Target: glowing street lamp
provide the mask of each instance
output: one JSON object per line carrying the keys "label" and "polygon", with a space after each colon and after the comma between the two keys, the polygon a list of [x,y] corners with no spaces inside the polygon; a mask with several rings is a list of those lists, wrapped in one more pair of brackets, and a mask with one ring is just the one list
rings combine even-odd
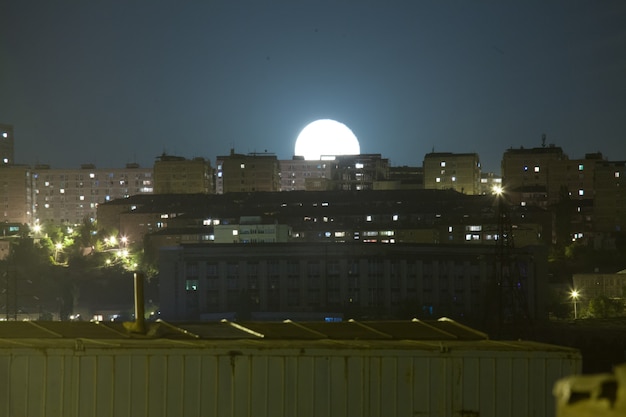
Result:
{"label": "glowing street lamp", "polygon": [[571,297],[573,301],[574,307],[574,319],[577,319],[577,301],[580,296],[580,295],[579,291],[575,290],[572,290],[570,294]]}
{"label": "glowing street lamp", "polygon": [[55,256],[54,258],[55,262],[58,262],[57,256],[58,258],[58,252],[62,250],[63,248],[63,247],[62,243],[59,242],[54,245],[55,249]]}

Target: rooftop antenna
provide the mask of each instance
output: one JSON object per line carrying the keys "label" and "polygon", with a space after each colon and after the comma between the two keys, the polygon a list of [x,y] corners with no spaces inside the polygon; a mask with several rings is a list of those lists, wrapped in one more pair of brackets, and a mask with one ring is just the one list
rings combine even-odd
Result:
{"label": "rooftop antenna", "polygon": [[545,148],[546,144],[546,135],[544,132],[542,135],[542,147]]}

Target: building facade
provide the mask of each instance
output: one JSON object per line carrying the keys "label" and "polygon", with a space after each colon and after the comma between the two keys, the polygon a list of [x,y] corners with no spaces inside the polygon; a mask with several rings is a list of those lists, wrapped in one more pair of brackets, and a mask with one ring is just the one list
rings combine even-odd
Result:
{"label": "building facade", "polygon": [[595,165],[594,176],[593,228],[594,232],[607,233],[622,232],[626,231],[626,161],[601,161]]}
{"label": "building facade", "polygon": [[332,157],[327,161],[333,164],[331,169],[332,189],[346,191],[356,191],[373,190],[376,183],[380,181],[385,181],[389,179],[389,159],[382,158],[380,154],[360,154],[358,155],[340,155]]}
{"label": "building facade", "polygon": [[442,190],[451,189],[464,194],[473,195],[477,195],[481,194],[481,188],[480,184],[481,176],[481,168],[478,154],[474,153],[430,153],[425,155],[423,164],[424,172],[424,189],[437,189]]}
{"label": "building facade", "polygon": [[548,188],[550,165],[559,161],[567,161],[568,157],[561,148],[551,144],[548,147],[509,149],[504,152],[502,162],[502,184],[508,198],[515,204],[529,204],[544,207],[548,207]]}
{"label": "building facade", "polygon": [[198,193],[209,194],[214,193],[212,168],[209,161],[199,157],[191,159],[163,154],[158,159],[154,165],[154,194],[193,194]]}
{"label": "building facade", "polygon": [[34,168],[32,177],[34,194],[36,222],[63,225],[73,225],[80,224],[85,220],[94,221],[97,217],[97,208],[99,204],[118,199],[127,198],[134,194],[153,194],[153,168],[142,168],[137,164],[127,164],[125,168],[101,169],[92,164],[84,164],[78,169],[60,169],[52,168],[48,165],[38,165]]}
{"label": "building facade", "polygon": [[236,153],[232,148],[230,154],[216,157],[216,193],[221,194],[233,192],[240,192],[279,191],[281,186],[279,162],[274,154],[266,153],[260,153],[240,154]]}
{"label": "building facade", "polygon": [[33,174],[29,166],[12,164],[10,165],[0,165],[0,222],[25,224],[29,225],[33,224],[33,216],[35,211],[33,185],[32,187]]}
{"label": "building facade", "polygon": [[[191,320],[226,312],[236,312],[241,318],[252,312],[271,313],[341,312],[346,318],[416,316],[424,317],[439,316],[480,319],[496,308],[494,250],[492,246],[454,246],[398,244],[394,245],[329,244],[317,243],[296,245],[275,243],[260,245],[231,244],[219,245],[186,245],[162,249],[159,262],[161,315],[166,320]],[[547,252],[539,246],[516,250],[515,257],[521,273],[520,284],[528,301],[528,312],[534,317],[543,316],[543,288],[547,265]]]}
{"label": "building facade", "polygon": [[332,164],[327,161],[321,161],[306,160],[301,157],[295,157],[290,160],[279,160],[280,178],[280,191],[300,191],[307,190],[307,186],[311,180],[324,179],[330,179]]}

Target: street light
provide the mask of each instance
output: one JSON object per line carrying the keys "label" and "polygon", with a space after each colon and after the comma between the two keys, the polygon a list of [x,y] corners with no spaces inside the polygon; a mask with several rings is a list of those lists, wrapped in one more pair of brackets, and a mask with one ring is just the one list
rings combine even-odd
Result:
{"label": "street light", "polygon": [[577,301],[580,295],[579,291],[575,290],[572,290],[570,294],[571,297],[573,301],[574,307],[574,319],[577,319]]}
{"label": "street light", "polygon": [[58,262],[58,252],[62,250],[63,248],[63,247],[62,243],[58,242],[60,243],[56,243],[54,247],[55,247],[55,256],[54,258],[55,262]]}

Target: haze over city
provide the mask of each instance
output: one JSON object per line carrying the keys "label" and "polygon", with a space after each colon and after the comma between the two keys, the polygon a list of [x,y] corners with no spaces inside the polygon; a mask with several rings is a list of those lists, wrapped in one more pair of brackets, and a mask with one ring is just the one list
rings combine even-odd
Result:
{"label": "haze over city", "polygon": [[162,152],[188,157],[201,156],[212,160],[234,148],[239,152],[273,152],[281,159],[291,158],[298,133],[315,119],[330,118],[346,124],[359,139],[362,153],[380,153],[394,165],[420,165],[427,152],[478,152],[485,170],[498,171],[503,152],[510,147],[540,147],[542,134],[575,159],[598,150],[611,160],[626,160],[626,48],[626,3],[616,1],[494,2],[285,2],[132,2],[8,1],[0,3],[0,122],[15,126],[16,163],[46,163],[56,167],[75,167],[88,162],[101,167],[121,166],[130,161],[149,167]]}

